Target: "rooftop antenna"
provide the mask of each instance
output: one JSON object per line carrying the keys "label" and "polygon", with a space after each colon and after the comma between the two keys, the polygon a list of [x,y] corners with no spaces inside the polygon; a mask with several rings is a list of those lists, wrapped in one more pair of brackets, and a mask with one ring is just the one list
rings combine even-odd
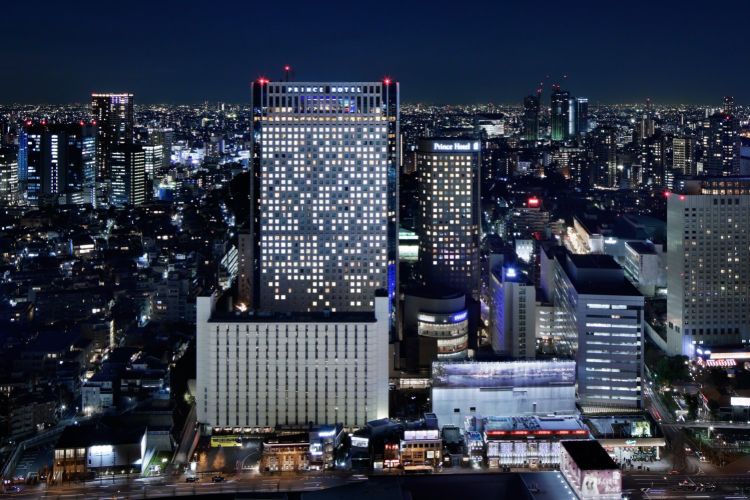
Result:
{"label": "rooftop antenna", "polygon": [[285,74],[284,81],[287,82],[291,81],[291,74],[292,70],[291,66],[287,64],[287,65],[284,66],[284,72]]}

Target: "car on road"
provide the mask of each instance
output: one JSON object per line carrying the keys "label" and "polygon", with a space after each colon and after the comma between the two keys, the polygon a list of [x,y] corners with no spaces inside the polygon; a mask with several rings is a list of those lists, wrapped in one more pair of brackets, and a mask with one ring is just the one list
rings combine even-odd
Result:
{"label": "car on road", "polygon": [[191,483],[198,482],[199,477],[192,475],[188,476],[186,476],[186,481],[187,483]]}
{"label": "car on road", "polygon": [[19,493],[21,492],[21,488],[19,486],[13,485],[6,488],[5,487],[5,492],[6,494]]}
{"label": "car on road", "polygon": [[223,476],[219,475],[214,475],[212,478],[212,482],[215,483],[225,482],[225,478]]}

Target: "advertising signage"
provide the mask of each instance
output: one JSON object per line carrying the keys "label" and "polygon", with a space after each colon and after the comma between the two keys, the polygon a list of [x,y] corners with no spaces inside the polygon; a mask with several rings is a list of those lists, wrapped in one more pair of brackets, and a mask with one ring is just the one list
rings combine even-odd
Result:
{"label": "advertising signage", "polygon": [[515,387],[529,387],[555,385],[572,385],[575,380],[575,362],[571,360],[556,361],[522,361],[500,362],[463,362],[459,363],[441,362],[432,362],[432,375],[433,387],[456,388],[492,388]]}

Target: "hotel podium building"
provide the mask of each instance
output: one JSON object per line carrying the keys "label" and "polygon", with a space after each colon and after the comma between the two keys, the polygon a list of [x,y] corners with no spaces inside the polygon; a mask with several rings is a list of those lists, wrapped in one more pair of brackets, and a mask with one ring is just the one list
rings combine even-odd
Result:
{"label": "hotel podium building", "polygon": [[361,426],[367,421],[388,417],[388,297],[375,297],[375,307],[370,312],[283,314],[236,310],[229,296],[215,296],[197,298],[197,391],[196,398],[198,421],[214,427],[267,427],[312,423],[339,422],[348,427]]}
{"label": "hotel podium building", "polygon": [[340,422],[352,427],[388,415],[388,345],[397,279],[397,185],[399,161],[398,84],[388,79],[378,82],[273,82],[260,78],[252,87],[253,122],[249,228],[240,237],[238,298],[233,313],[223,297],[199,298],[197,325],[197,402],[199,422],[214,426],[266,426]]}

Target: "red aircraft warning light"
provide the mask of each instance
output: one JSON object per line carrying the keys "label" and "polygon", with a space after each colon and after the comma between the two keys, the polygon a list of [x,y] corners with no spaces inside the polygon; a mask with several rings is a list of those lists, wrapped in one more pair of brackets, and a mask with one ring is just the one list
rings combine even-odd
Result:
{"label": "red aircraft warning light", "polygon": [[541,201],[539,198],[535,197],[530,197],[527,201],[527,205],[530,207],[535,208],[540,206]]}
{"label": "red aircraft warning light", "polygon": [[392,79],[389,77],[385,77],[383,81],[386,86],[388,86],[392,83]]}

